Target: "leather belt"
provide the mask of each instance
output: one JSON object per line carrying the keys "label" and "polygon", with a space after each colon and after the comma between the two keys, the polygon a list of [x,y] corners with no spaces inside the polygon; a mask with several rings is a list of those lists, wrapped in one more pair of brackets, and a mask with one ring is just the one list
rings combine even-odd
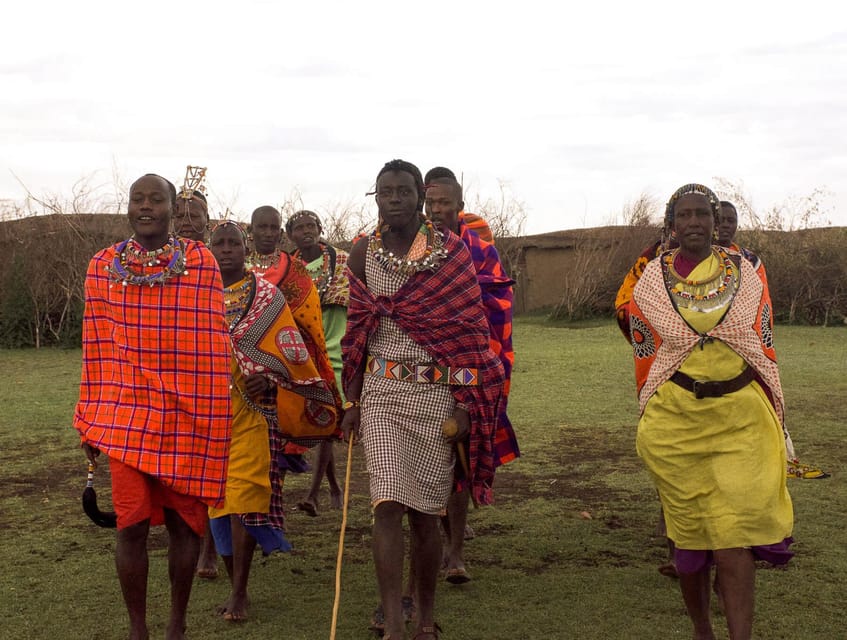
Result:
{"label": "leather belt", "polygon": [[701,399],[709,397],[719,397],[740,390],[755,379],[756,373],[753,367],[748,366],[744,371],[733,379],[722,381],[712,381],[696,380],[685,374],[679,371],[675,372],[669,379],[679,386],[694,394],[697,399]]}

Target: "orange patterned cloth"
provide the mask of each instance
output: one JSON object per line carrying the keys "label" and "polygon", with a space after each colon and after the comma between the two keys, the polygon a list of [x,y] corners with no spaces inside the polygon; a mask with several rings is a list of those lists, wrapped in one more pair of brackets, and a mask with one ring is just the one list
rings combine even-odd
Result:
{"label": "orange patterned cloth", "polygon": [[219,270],[212,254],[203,244],[184,239],[185,272],[155,286],[112,283],[106,268],[115,260],[117,245],[102,250],[90,261],[85,282],[85,313],[83,323],[83,362],[80,395],[74,417],[74,425],[84,441],[121,462],[155,478],[178,493],[196,497],[211,505],[221,505],[224,496],[231,422],[230,391],[230,346],[224,311],[223,289]]}
{"label": "orange patterned cloth", "polygon": [[[336,385],[334,372],[327,351],[322,322],[320,298],[309,274],[302,262],[285,253],[280,253],[279,260],[261,274],[267,280],[278,287],[284,294],[309,354],[316,366],[320,375],[332,390],[336,399],[336,415],[342,415],[340,396]],[[309,448],[288,442],[285,446],[285,453],[293,454],[304,453]]]}

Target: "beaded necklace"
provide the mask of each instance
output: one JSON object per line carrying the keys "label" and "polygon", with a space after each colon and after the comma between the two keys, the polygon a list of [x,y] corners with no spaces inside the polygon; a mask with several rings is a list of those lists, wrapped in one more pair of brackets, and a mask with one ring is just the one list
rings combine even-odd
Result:
{"label": "beaded necklace", "polygon": [[[310,271],[310,276],[320,298],[322,299],[324,294],[331,285],[334,280],[334,274],[330,273],[331,259],[328,245],[324,243],[320,243],[322,254],[322,261],[318,271],[313,276]],[[292,256],[296,259],[302,260],[300,250],[298,249],[293,252]]]}
{"label": "beaded necklace", "polygon": [[253,250],[244,262],[247,269],[263,277],[265,272],[276,266],[279,263],[281,252],[278,248],[271,254],[265,255],[259,254]]}
{"label": "beaded necklace", "polygon": [[724,249],[712,247],[712,252],[718,260],[718,264],[713,272],[701,280],[696,280],[680,276],[674,268],[674,261],[680,249],[668,252],[663,258],[663,262],[666,287],[676,302],[677,306],[700,312],[708,312],[723,306],[728,299],[734,296],[738,283],[737,270],[734,264]]}
{"label": "beaded necklace", "polygon": [[[187,275],[188,271],[185,267],[185,257],[184,246],[180,240],[173,236],[169,236],[168,243],[161,248],[153,251],[147,251],[132,237],[118,245],[115,256],[111,263],[105,267],[112,285],[119,283],[123,286],[134,285],[148,285],[152,288],[156,284],[164,284],[168,279],[180,275]],[[155,266],[160,269],[151,271]]]}
{"label": "beaded necklace", "polygon": [[232,331],[247,311],[253,288],[253,279],[248,275],[241,280],[229,287],[224,287],[225,312],[230,331]]}
{"label": "beaded necklace", "polygon": [[382,242],[381,229],[377,228],[369,244],[369,250],[376,261],[386,269],[404,276],[426,270],[435,271],[448,254],[444,247],[442,235],[436,231],[431,221],[426,219],[421,225],[406,255],[402,256],[395,256],[393,252],[386,250]]}

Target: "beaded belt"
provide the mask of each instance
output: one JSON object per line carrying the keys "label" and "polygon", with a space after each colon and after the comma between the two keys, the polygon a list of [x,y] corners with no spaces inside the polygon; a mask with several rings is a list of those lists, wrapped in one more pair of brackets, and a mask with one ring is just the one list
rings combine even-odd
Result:
{"label": "beaded belt", "polygon": [[479,384],[478,368],[452,367],[433,364],[408,364],[368,355],[366,365],[366,372],[389,379],[399,380],[418,383],[434,383],[451,385],[474,386]]}

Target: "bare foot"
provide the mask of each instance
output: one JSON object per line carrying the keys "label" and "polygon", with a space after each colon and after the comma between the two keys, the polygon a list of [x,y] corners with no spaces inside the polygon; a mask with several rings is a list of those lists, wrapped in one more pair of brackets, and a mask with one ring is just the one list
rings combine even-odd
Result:
{"label": "bare foot", "polygon": [[233,595],[230,599],[228,609],[227,611],[223,613],[223,619],[232,622],[245,622],[248,618],[247,612],[248,608],[249,600],[246,596],[240,597]]}
{"label": "bare foot", "polygon": [[343,505],[343,495],[340,490],[335,492],[331,492],[330,496],[331,500],[331,508],[337,510],[342,509]]}
{"label": "bare foot", "polygon": [[129,640],[149,640],[149,634],[146,626],[141,629],[133,630],[130,631]]}
{"label": "bare foot", "polygon": [[318,514],[316,501],[311,498],[307,498],[296,505],[298,510],[302,511],[308,515],[315,518]]}
{"label": "bare foot", "polygon": [[247,611],[250,602],[249,597],[245,596],[240,598],[231,593],[227,600],[216,608],[216,613],[222,616],[224,620],[235,622],[247,621]]}
{"label": "bare foot", "polygon": [[184,640],[186,628],[184,621],[172,622],[168,626],[165,636],[166,640]]}

